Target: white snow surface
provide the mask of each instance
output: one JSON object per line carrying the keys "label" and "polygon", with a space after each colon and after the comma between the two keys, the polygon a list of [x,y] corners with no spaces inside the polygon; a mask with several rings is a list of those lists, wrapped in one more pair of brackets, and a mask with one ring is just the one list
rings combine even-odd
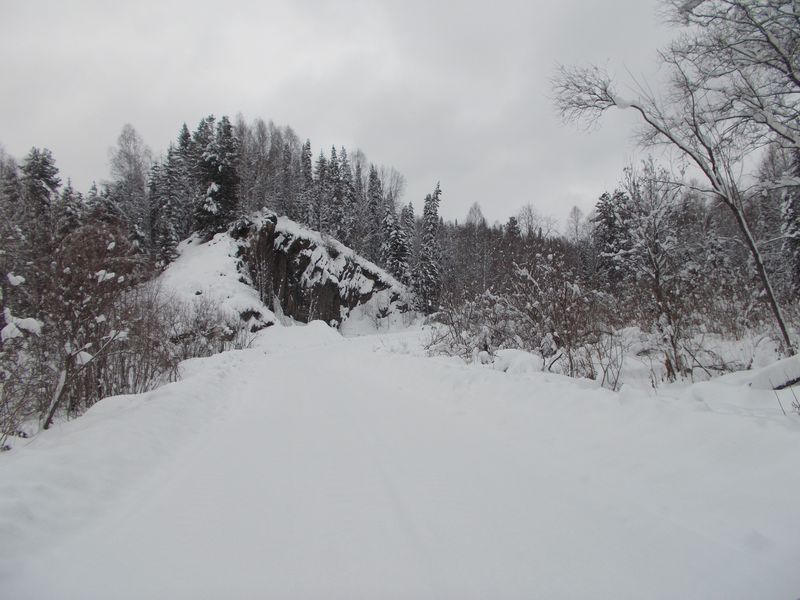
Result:
{"label": "white snow surface", "polygon": [[23,332],[36,335],[40,335],[43,324],[35,318],[21,318],[15,317],[7,307],[4,312],[5,319],[7,323],[0,332],[0,340],[3,342],[23,336]]}
{"label": "white snow surface", "polygon": [[54,427],[0,455],[0,597],[12,599],[396,598],[401,599],[535,598],[682,599],[796,599],[800,590],[800,513],[795,506],[800,493],[800,421],[781,415],[773,393],[724,378],[690,387],[660,388],[658,395],[628,388],[614,394],[591,383],[539,372],[522,354],[505,353],[506,372],[453,359],[422,357],[420,330],[347,339],[320,321],[304,326],[275,326],[259,332],[253,348],[184,362],[182,380],[144,395],[106,398],[78,419]]}
{"label": "white snow surface", "polygon": [[197,236],[193,236],[182,242],[178,248],[179,256],[161,275],[157,281],[166,294],[180,302],[189,305],[206,300],[215,303],[230,319],[238,319],[242,313],[250,311],[261,313],[264,323],[271,323],[276,321],[274,314],[262,303],[256,290],[247,283],[241,281],[242,275],[237,268],[237,260],[238,244],[226,233],[219,233],[209,242],[201,243]]}
{"label": "white snow surface", "polygon": [[25,277],[16,275],[10,272],[7,275],[7,279],[9,283],[12,287],[16,287],[22,284],[26,281]]}

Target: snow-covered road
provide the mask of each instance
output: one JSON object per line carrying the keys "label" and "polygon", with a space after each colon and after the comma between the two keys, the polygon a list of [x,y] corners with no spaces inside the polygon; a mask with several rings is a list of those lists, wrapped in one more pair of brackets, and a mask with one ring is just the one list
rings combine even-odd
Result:
{"label": "snow-covered road", "polygon": [[384,599],[546,598],[791,599],[800,597],[800,509],[800,432],[795,421],[722,414],[699,402],[619,395],[551,375],[515,376],[445,360],[402,355],[381,348],[404,348],[404,337],[345,340],[318,323],[305,328],[272,328],[255,348],[190,363],[185,380],[146,396],[104,400],[86,415],[0,458],[0,599],[124,599],[233,598]]}

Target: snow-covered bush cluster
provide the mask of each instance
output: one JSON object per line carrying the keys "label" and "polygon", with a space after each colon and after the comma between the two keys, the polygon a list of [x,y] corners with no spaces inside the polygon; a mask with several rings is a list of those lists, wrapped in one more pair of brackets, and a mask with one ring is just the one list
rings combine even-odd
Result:
{"label": "snow-covered bush cluster", "polygon": [[[470,358],[475,353],[515,348],[538,354],[545,369],[572,376],[593,378],[614,389],[629,378],[642,378],[642,367],[653,386],[683,378],[704,379],[729,371],[747,369],[766,357],[773,361],[791,352],[784,339],[729,212],[723,206],[670,181],[669,174],[649,159],[638,169],[627,169],[619,191],[602,195],[589,217],[574,209],[566,235],[549,234],[525,212],[502,227],[489,227],[475,206],[463,226],[446,225],[444,241],[445,273],[438,332],[431,340],[430,350]],[[753,198],[745,207],[763,244],[763,260],[796,347],[800,310],[798,303],[800,280],[793,274],[794,256],[772,238],[780,235],[785,199],[782,195]],[[770,168],[793,167],[773,152],[764,157]],[[528,216],[524,230],[518,223]]]}

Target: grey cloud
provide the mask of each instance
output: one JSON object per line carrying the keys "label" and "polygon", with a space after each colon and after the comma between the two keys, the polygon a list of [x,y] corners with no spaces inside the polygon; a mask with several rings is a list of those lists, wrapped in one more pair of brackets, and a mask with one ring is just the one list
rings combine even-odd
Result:
{"label": "grey cloud", "polygon": [[418,203],[439,179],[444,190],[443,215],[462,219],[472,202],[480,202],[489,220],[504,220],[526,202],[563,220],[573,202],[588,212],[595,197],[613,185],[634,153],[630,135],[631,116],[613,115],[591,136],[560,124],[549,99],[549,79],[557,62],[604,62],[639,73],[652,73],[655,49],[672,33],[656,24],[654,1],[476,2],[231,2],[225,10],[210,2],[158,2],[114,5],[103,2],[39,2],[35,0],[7,6],[0,28],[0,78],[7,91],[0,96],[0,140],[12,154],[22,156],[32,144],[51,147],[65,176],[72,176],[78,188],[107,176],[107,153],[123,124],[130,121],[156,151],[163,151],[184,120],[192,127],[205,113],[258,116],[291,125],[317,149],[336,143],[363,149],[372,160],[393,165],[408,177],[407,199]]}

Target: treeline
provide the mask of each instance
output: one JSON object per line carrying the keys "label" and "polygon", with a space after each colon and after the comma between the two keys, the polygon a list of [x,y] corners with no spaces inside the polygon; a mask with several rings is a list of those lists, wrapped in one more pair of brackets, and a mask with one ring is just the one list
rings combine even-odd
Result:
{"label": "treeline", "polygon": [[[528,211],[502,225],[489,226],[476,204],[463,224],[446,223],[442,230],[443,263],[442,336],[432,341],[435,349],[469,358],[479,349],[491,353],[499,348],[523,348],[543,355],[547,367],[563,373],[600,379],[616,387],[624,341],[618,331],[635,325],[648,339],[638,351],[652,355],[658,375],[672,380],[697,370],[720,371],[749,365],[727,365],[704,346],[702,336],[740,339],[750,332],[771,332],[781,341],[748,250],[731,212],[719,201],[672,180],[670,174],[651,159],[625,171],[618,190],[602,194],[588,217],[574,207],[562,235],[546,234]],[[752,227],[771,281],[790,322],[800,323],[800,189],[796,186],[749,197],[742,209]],[[797,155],[774,146],[765,154],[759,176],[763,182],[800,175]]]}

